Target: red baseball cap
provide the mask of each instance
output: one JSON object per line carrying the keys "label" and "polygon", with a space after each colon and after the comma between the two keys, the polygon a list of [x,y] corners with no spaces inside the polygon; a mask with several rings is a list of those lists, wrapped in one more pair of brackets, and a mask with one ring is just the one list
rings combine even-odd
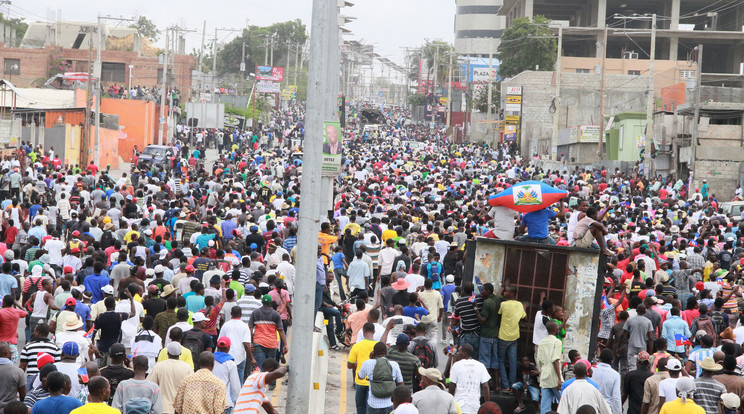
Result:
{"label": "red baseball cap", "polygon": [[73,272],[73,268],[70,266],[65,266],[63,270],[64,273],[71,273]]}
{"label": "red baseball cap", "polygon": [[188,265],[185,267],[185,271],[188,272],[194,272],[195,270],[195,269],[192,265]]}
{"label": "red baseball cap", "polygon": [[705,288],[704,282],[697,282],[696,285],[696,290],[701,291]]}
{"label": "red baseball cap", "polygon": [[65,303],[68,306],[75,306],[77,302],[75,298],[70,297],[70,298],[67,299]]}
{"label": "red baseball cap", "polygon": [[217,344],[218,347],[229,347],[231,346],[231,342],[230,338],[226,337],[227,336],[223,336],[218,339]]}
{"label": "red baseball cap", "polygon": [[37,352],[37,367],[40,369],[44,366],[50,363],[54,363],[54,357],[51,355],[47,353],[43,352],[39,352],[38,354]]}

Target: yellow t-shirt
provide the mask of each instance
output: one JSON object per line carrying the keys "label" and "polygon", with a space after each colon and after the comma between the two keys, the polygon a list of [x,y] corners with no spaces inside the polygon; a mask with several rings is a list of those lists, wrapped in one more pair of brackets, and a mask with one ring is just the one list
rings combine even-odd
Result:
{"label": "yellow t-shirt", "polygon": [[667,402],[661,407],[660,414],[705,414],[705,410],[701,406],[697,405],[694,401],[688,398],[684,404],[680,401],[682,400],[678,398],[674,400]]}
{"label": "yellow t-shirt", "polygon": [[498,338],[505,341],[514,341],[519,339],[519,323],[526,315],[523,304],[515,300],[509,300],[501,303],[499,312],[502,316]]}
{"label": "yellow t-shirt", "polygon": [[71,411],[71,414],[121,414],[120,410],[111,407],[104,403],[90,403],[90,402],[78,408]]}
{"label": "yellow t-shirt", "polygon": [[381,238],[383,242],[391,238],[394,238],[398,236],[396,231],[391,229],[390,229],[383,231],[381,235]]}
{"label": "yellow t-shirt", "polygon": [[[182,347],[182,351],[179,360],[185,362],[193,369],[194,369],[192,354],[189,348]],[[161,362],[168,359],[167,349],[163,348],[159,353],[157,360],[157,362]]]}
{"label": "yellow t-shirt", "polygon": [[133,241],[137,241],[140,237],[140,233],[136,231],[132,230],[127,233],[124,238],[124,242],[128,244],[129,243]]}
{"label": "yellow t-shirt", "polygon": [[355,384],[363,386],[369,386],[369,381],[366,379],[359,379],[357,374],[364,361],[368,360],[370,355],[373,350],[374,346],[378,341],[371,340],[366,338],[363,340],[353,345],[349,352],[348,363],[356,363],[356,368],[354,374]]}

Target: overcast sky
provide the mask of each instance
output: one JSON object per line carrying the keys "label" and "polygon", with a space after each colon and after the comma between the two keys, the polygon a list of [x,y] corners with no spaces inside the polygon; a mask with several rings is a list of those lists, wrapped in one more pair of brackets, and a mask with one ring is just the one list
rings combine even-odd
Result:
{"label": "overcast sky", "polygon": [[[200,46],[203,21],[207,20],[207,39],[214,38],[214,27],[241,29],[248,24],[262,26],[298,18],[304,22],[309,32],[311,24],[312,0],[214,0],[208,1],[186,0],[77,0],[67,3],[62,3],[58,0],[12,0],[10,11],[11,18],[19,16],[38,21],[49,20],[51,15],[61,9],[61,19],[71,21],[95,21],[97,14],[129,17],[135,15],[144,15],[156,23],[160,29],[176,23],[199,32],[187,34],[187,52]],[[402,65],[405,53],[399,48],[420,46],[427,39],[439,39],[453,43],[455,0],[350,0],[355,6],[341,9],[342,14],[358,18],[347,26],[353,33],[345,39],[362,40],[369,44],[374,44],[376,52]],[[229,32],[219,32],[220,41],[228,41],[235,35]],[[0,11],[7,13],[7,6],[0,6]],[[61,7],[68,3],[71,7]]]}

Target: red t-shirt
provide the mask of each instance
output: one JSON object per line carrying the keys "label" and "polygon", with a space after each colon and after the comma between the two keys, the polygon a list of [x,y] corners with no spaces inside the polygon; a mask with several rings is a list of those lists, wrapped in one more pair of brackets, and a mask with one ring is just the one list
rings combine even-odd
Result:
{"label": "red t-shirt", "polygon": [[93,175],[97,174],[99,168],[94,164],[90,164],[89,166],[88,164],[87,170],[91,172]]}
{"label": "red t-shirt", "polygon": [[0,309],[0,341],[8,342],[11,344],[17,344],[17,330],[18,320],[26,316],[28,312],[15,308],[9,307]]}
{"label": "red t-shirt", "polygon": [[13,244],[18,233],[18,229],[14,226],[9,226],[11,227],[6,228],[5,232],[6,236],[5,243],[11,245]]}

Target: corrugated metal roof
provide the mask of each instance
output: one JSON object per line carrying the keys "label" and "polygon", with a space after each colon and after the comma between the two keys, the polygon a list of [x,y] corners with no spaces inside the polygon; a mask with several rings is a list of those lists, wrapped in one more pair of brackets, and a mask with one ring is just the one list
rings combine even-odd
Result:
{"label": "corrugated metal roof", "polygon": [[[11,90],[17,94],[16,105],[17,109],[54,109],[75,108],[74,91],[70,90],[41,89],[35,88],[18,88],[14,87],[8,82],[0,79],[0,83],[4,83],[9,86]],[[4,92],[0,92],[5,94],[3,102],[9,107],[12,105],[13,92],[9,91]]]}

